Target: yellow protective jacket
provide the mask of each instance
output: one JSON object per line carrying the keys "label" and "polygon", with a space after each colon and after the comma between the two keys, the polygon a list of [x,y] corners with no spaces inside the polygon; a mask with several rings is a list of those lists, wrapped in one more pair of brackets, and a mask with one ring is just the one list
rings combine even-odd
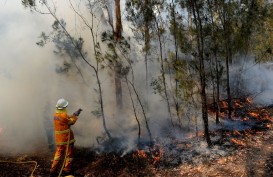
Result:
{"label": "yellow protective jacket", "polygon": [[[57,109],[54,115],[54,121],[55,133],[55,137],[56,145],[67,145],[69,140],[69,144],[71,144],[75,142],[73,131],[70,128],[71,125],[75,124],[78,118],[74,115],[70,116],[67,115],[67,113],[66,109],[59,110]],[[68,138],[70,134],[70,138],[68,139]]]}

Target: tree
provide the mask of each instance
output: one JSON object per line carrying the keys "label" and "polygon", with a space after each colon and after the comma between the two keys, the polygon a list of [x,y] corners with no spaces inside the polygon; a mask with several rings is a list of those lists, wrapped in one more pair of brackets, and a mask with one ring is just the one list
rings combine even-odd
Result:
{"label": "tree", "polygon": [[[132,23],[134,27],[133,31],[135,32],[135,36],[139,36],[139,32],[141,37],[136,37],[136,38],[144,41],[144,47],[141,49],[144,51],[146,78],[146,87],[148,87],[148,57],[150,52],[151,46],[150,47],[151,37],[151,26],[153,25],[154,15],[153,8],[157,0],[150,0],[138,1],[126,0],[127,17],[126,15],[127,20],[131,22]],[[144,23],[144,28],[143,26]]]}
{"label": "tree", "polygon": [[[94,71],[98,86],[98,94],[100,107],[98,112],[98,116],[102,116],[103,127],[108,138],[111,140],[112,136],[109,131],[106,124],[106,119],[104,109],[104,105],[102,91],[101,84],[99,76],[99,63],[101,59],[101,55],[99,43],[96,42],[95,34],[94,29],[94,13],[92,10],[97,7],[96,6],[96,2],[92,3],[89,1],[88,7],[92,16],[91,24],[89,24],[87,20],[78,12],[75,9],[70,0],[69,2],[70,4],[75,13],[82,19],[86,26],[90,31],[92,38],[91,40],[93,44],[93,48],[95,55],[96,60],[95,61],[95,65],[91,63],[91,59],[86,57],[86,53],[83,48],[83,39],[79,37],[79,40],[75,40],[66,28],[64,21],[59,18],[56,14],[56,8],[54,2],[52,5],[54,6],[50,7],[50,6],[46,0],[39,1],[39,3],[45,7],[46,11],[47,12],[43,12],[38,9],[36,3],[33,1],[22,1],[22,2],[25,7],[29,7],[32,10],[42,14],[46,14],[52,16],[55,21],[54,22],[53,26],[52,26],[54,31],[56,31],[58,35],[62,35],[64,39],[65,43],[68,42],[74,47],[74,49],[78,55],[77,57],[79,57]],[[48,37],[44,38],[43,38],[40,44],[45,44],[49,38]]]}
{"label": "tree", "polygon": [[[114,27],[113,22],[113,14],[112,3],[114,3],[110,0],[104,2],[104,7],[107,11],[108,17],[108,21],[112,29],[112,33],[114,41],[115,48],[121,40],[122,38],[122,24],[121,15],[120,4],[120,0],[115,0],[115,22],[116,22]],[[114,78],[116,97],[116,104],[119,112],[121,111],[123,107],[122,94],[122,86],[120,73],[122,62],[118,60],[117,54],[116,57],[112,58],[112,60],[114,67]]]}
{"label": "tree", "polygon": [[202,110],[202,115],[204,126],[204,131],[206,140],[209,147],[213,145],[212,144],[209,133],[208,116],[207,104],[206,93],[206,77],[204,65],[204,34],[202,22],[200,13],[204,6],[203,5],[203,1],[194,0],[190,0],[189,3],[190,10],[192,11],[193,15],[194,22],[196,29],[197,35],[196,33],[197,41],[198,54],[199,64],[199,71],[201,86],[201,90]]}

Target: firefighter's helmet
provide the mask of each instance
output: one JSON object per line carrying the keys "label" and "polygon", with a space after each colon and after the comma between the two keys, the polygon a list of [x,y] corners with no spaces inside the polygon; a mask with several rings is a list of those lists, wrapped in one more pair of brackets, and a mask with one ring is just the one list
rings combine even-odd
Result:
{"label": "firefighter's helmet", "polygon": [[63,98],[62,98],[58,100],[56,106],[57,109],[63,109],[67,107],[69,103],[68,102],[68,101]]}

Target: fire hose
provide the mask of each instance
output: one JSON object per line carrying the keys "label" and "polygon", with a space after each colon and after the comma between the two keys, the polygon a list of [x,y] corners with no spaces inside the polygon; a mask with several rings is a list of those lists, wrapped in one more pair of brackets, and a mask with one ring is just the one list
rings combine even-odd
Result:
{"label": "fire hose", "polygon": [[[26,161],[22,162],[12,161],[1,161],[0,159],[0,163],[9,163],[18,164],[33,163],[35,164],[34,168],[31,173],[30,177],[34,177],[33,175],[38,165],[37,161]],[[65,157],[60,171],[58,177],[60,177],[62,172],[65,165],[65,164],[67,157],[69,147],[70,143],[70,131],[71,131],[69,127],[68,138],[65,154]],[[79,108],[78,113],[79,111],[78,116],[82,110],[83,109],[80,109]]]}
{"label": "fire hose", "polygon": [[[34,163],[35,165],[35,166],[30,176],[30,177],[34,177],[33,174],[36,169],[38,165],[37,161],[27,161],[23,162],[9,161],[0,161],[0,163],[8,163],[21,164],[30,163]],[[69,146],[70,142],[70,128],[68,134],[68,139],[66,148],[64,161],[63,163],[60,171],[58,177],[60,177],[64,167],[67,156]]]}
{"label": "fire hose", "polygon": [[[69,126],[68,137],[68,139],[66,148],[64,160],[60,171],[58,177],[62,176],[61,175],[66,162],[68,151],[70,143],[70,134],[71,130]],[[77,116],[81,113],[82,109],[80,109],[73,114],[76,116]]]}
{"label": "fire hose", "polygon": [[70,131],[71,131],[69,127],[68,138],[67,144],[66,148],[64,160],[60,171],[58,177],[60,177],[62,173],[63,169],[64,168],[67,157],[69,147],[70,143]]}
{"label": "fire hose", "polygon": [[31,174],[30,177],[34,177],[33,174],[36,169],[38,164],[37,165],[37,161],[27,161],[23,162],[9,161],[0,161],[0,163],[8,163],[21,164],[30,163],[34,163],[35,165],[34,169],[33,169]]}

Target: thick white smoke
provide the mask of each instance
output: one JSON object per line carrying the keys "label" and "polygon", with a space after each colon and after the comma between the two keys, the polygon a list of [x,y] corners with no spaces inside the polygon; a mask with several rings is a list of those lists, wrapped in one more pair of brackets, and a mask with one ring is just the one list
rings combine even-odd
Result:
{"label": "thick white smoke", "polygon": [[252,57],[248,57],[246,61],[234,64],[232,67],[231,72],[231,84],[233,88],[233,92],[242,96],[243,95],[249,96],[253,98],[254,103],[266,106],[268,105],[272,105],[273,103],[273,76],[272,78],[273,72],[273,65],[271,62],[263,63],[255,63]]}
{"label": "thick white smoke", "polygon": [[[71,114],[79,108],[84,109],[78,121],[73,127],[76,139],[76,145],[81,146],[91,146],[96,144],[96,138],[103,135],[102,120],[98,119],[90,112],[98,109],[98,94],[93,90],[97,88],[97,83],[92,69],[84,64],[85,63],[80,60],[75,63],[82,69],[83,79],[75,68],[66,73],[55,73],[56,65],[62,65],[63,58],[53,54],[54,44],[50,43],[43,47],[39,47],[35,44],[42,31],[49,32],[54,19],[49,15],[41,15],[32,13],[28,10],[23,8],[20,1],[12,0],[0,4],[0,56],[0,80],[1,84],[0,91],[0,152],[11,151],[30,151],[47,146],[45,120],[52,120],[55,108],[56,101],[62,97],[69,101],[68,112]],[[135,119],[126,85],[123,82],[124,100],[125,100],[124,107],[125,113],[120,115],[116,115],[115,104],[115,95],[113,83],[113,78],[106,71],[100,72],[107,125],[113,136],[126,136],[126,143],[134,145],[134,140],[137,139],[137,123]],[[171,125],[167,124],[170,120],[167,108],[166,101],[159,96],[153,95],[151,91],[146,90],[144,57],[134,55],[134,71],[137,90],[143,104],[148,104],[149,109],[146,113],[152,133],[156,137],[165,134],[164,126],[171,129]],[[243,72],[240,77],[243,85],[250,93],[260,93],[254,99],[258,103],[272,104],[273,97],[271,93],[273,80],[271,76],[272,72],[268,64],[263,65],[256,65]],[[69,31],[74,35],[86,37],[90,38],[90,34],[84,26],[71,10],[68,5],[67,1],[60,1],[56,1],[58,10],[61,10],[58,15],[66,20],[69,26]],[[142,126],[142,135],[147,133],[141,109],[134,95],[134,99],[137,109],[137,114]],[[149,79],[158,76],[159,68],[158,63],[149,63]],[[88,59],[92,59],[92,46],[87,44],[87,50],[91,51],[88,55]],[[186,122],[193,121],[191,115],[182,118]],[[238,81],[232,78],[232,84]],[[201,122],[200,116],[197,122]],[[198,110],[194,110],[191,112],[198,112]]]}
{"label": "thick white smoke", "polygon": [[[84,110],[81,116],[82,118],[75,129],[83,128],[83,134],[88,135],[96,135],[101,133],[101,126],[95,118],[90,116],[92,106],[93,98],[91,94],[93,87],[83,86],[83,80],[79,77],[74,78],[73,74],[58,74],[55,70],[57,65],[62,64],[62,60],[53,54],[53,45],[47,45],[42,48],[37,46],[36,43],[42,31],[49,31],[53,22],[52,16],[40,15],[34,14],[23,8],[20,1],[11,0],[0,4],[0,47],[0,78],[1,82],[0,93],[1,100],[0,101],[0,151],[22,151],[33,150],[40,147],[39,145],[46,146],[46,136],[44,120],[48,119],[52,120],[56,102],[59,98],[63,97],[70,101],[68,110],[70,115],[80,107]],[[89,145],[93,143],[95,139],[90,138]],[[81,144],[87,144],[85,141]]]}
{"label": "thick white smoke", "polygon": [[[11,0],[4,3],[0,4],[0,39],[0,52],[1,56],[0,65],[0,79],[1,83],[0,92],[0,152],[13,151],[17,152],[30,151],[43,147],[47,147],[46,129],[47,124],[44,121],[51,121],[53,116],[57,100],[62,97],[69,101],[68,112],[71,114],[79,108],[83,109],[80,118],[73,128],[78,146],[91,146],[96,144],[96,138],[103,135],[102,120],[98,119],[90,112],[98,109],[98,95],[93,89],[98,89],[97,84],[93,70],[81,61],[75,63],[82,69],[83,79],[75,68],[66,73],[56,73],[56,65],[61,66],[64,58],[53,54],[54,44],[50,43],[41,48],[35,44],[39,41],[40,32],[49,32],[54,19],[49,15],[42,15],[35,13],[31,13],[28,9],[24,9],[20,2],[21,1]],[[130,102],[124,104],[125,113],[130,112],[130,114],[116,115],[115,104],[115,97],[112,77],[106,72],[101,72],[100,79],[102,86],[103,95],[107,125],[113,136],[127,136],[127,142],[135,143],[131,139],[137,139],[137,130],[136,121],[132,110],[132,106]],[[58,9],[58,14],[68,22],[70,32],[74,35],[82,36],[89,35],[88,32],[79,21],[69,7],[67,1],[58,1],[56,5]],[[156,96],[154,100],[152,96],[149,99],[151,111],[156,115],[146,115],[150,122],[150,126],[159,125],[161,117],[166,118],[167,115],[164,101],[160,101]],[[135,78],[141,82],[135,87],[140,88],[145,85],[143,71],[145,67],[142,65],[136,67]],[[134,100],[138,110],[138,114],[142,127],[142,133],[146,132],[145,127],[145,122],[139,104]],[[146,100],[144,91],[145,87],[138,92],[142,100]],[[128,91],[124,90],[124,99],[129,100]],[[92,46],[87,45],[87,50],[92,51]],[[91,51],[88,55],[89,59],[93,58]],[[136,58],[135,62],[142,59]],[[154,121],[151,120],[155,117]]]}

